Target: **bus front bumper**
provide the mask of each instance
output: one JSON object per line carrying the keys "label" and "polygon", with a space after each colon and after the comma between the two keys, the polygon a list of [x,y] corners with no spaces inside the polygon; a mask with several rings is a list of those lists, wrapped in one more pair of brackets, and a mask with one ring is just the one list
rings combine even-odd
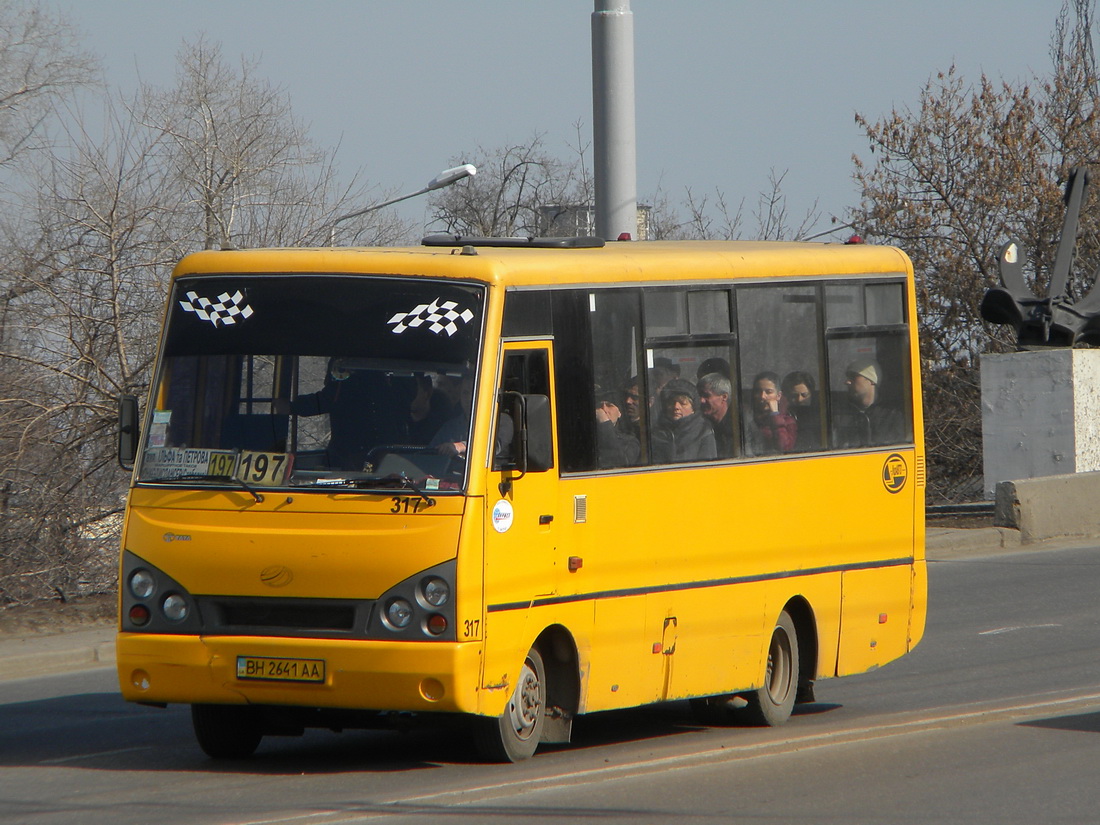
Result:
{"label": "bus front bumper", "polygon": [[330,640],[234,636],[212,637],[120,633],[117,638],[117,667],[121,691],[125,700],[144,703],[258,704],[416,712],[477,712],[477,692],[480,670],[480,643],[390,642],[363,640]]}

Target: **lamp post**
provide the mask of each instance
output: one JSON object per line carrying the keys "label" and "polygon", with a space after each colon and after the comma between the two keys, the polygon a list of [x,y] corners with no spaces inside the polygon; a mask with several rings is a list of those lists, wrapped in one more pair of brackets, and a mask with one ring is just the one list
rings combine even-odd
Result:
{"label": "lamp post", "polygon": [[466,164],[444,170],[432,179],[427,185],[420,189],[364,208],[347,214],[342,215],[333,220],[330,226],[330,246],[334,245],[336,226],[342,222],[399,202],[449,186],[463,179],[476,175],[476,167],[471,164]]}

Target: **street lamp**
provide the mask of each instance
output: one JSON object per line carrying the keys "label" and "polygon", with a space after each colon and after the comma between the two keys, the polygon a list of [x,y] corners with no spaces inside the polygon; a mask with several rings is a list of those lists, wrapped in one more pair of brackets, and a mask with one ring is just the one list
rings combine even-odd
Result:
{"label": "street lamp", "polygon": [[477,171],[475,166],[471,164],[464,164],[457,167],[446,169],[433,178],[427,185],[420,189],[367,207],[338,217],[330,224],[330,246],[334,246],[335,232],[337,225],[344,221],[417,196],[452,185],[462,179],[476,175]]}

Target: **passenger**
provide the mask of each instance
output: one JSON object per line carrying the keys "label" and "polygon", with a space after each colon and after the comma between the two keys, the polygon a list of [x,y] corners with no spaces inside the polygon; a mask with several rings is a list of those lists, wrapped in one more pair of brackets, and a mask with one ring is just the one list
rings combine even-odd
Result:
{"label": "passenger", "polygon": [[276,411],[306,417],[328,414],[330,437],[326,450],[327,462],[329,467],[357,471],[362,470],[369,453],[375,447],[402,442],[405,433],[402,418],[402,393],[387,374],[381,371],[349,369],[341,359],[332,358],[329,363],[323,387],[315,392],[299,396],[290,402],[275,402]]}
{"label": "passenger", "polygon": [[795,451],[810,451],[820,449],[823,445],[821,427],[821,416],[814,378],[809,373],[802,371],[793,371],[783,378],[782,385],[783,397],[787,400],[788,410],[797,420],[798,428]]}
{"label": "passenger", "polygon": [[696,412],[698,405],[696,390],[692,383],[683,379],[672,379],[663,388],[660,395],[660,415],[653,431],[653,459],[655,463],[668,463],[710,460],[717,458],[717,450],[714,432],[708,420]]}
{"label": "passenger", "polygon": [[653,418],[659,417],[658,401],[662,389],[667,383],[677,377],[671,368],[671,360],[666,358],[657,358],[657,365],[650,369],[648,373],[648,379],[650,396],[648,402],[650,411],[654,413]]}
{"label": "passenger", "polygon": [[638,376],[634,376],[625,383],[622,389],[623,415],[618,424],[619,428],[641,441],[641,415],[642,409],[640,401],[640,385]]}
{"label": "passenger", "polygon": [[754,455],[761,455],[790,452],[794,449],[797,437],[798,423],[788,410],[787,402],[780,388],[780,378],[775,372],[765,371],[754,376],[751,398],[754,426],[749,428],[749,443]]}
{"label": "passenger", "polygon": [[734,456],[733,418],[730,414],[731,406],[732,385],[727,377],[717,372],[706,373],[699,381],[698,386],[700,412],[711,422],[714,429],[716,443],[717,457],[728,458]]}
{"label": "passenger", "polygon": [[626,426],[620,426],[626,422],[621,410],[622,403],[618,393],[602,392],[597,388],[595,414],[597,422],[597,459],[599,468],[604,469],[634,465],[638,463],[640,452],[640,441],[631,434]]}
{"label": "passenger", "polygon": [[700,365],[697,371],[697,380],[702,380],[703,377],[711,373],[717,373],[729,379],[731,375],[728,361],[719,357],[711,357],[704,360]]}
{"label": "passenger", "polygon": [[670,378],[679,378],[681,370],[679,365],[667,357],[656,357],[654,360],[654,368],[664,370],[669,374]]}
{"label": "passenger", "polygon": [[878,395],[882,373],[879,363],[872,359],[859,359],[850,363],[846,369],[847,404],[838,412],[836,441],[838,447],[856,447],[877,446],[897,443],[905,437],[905,421],[899,410],[881,403]]}

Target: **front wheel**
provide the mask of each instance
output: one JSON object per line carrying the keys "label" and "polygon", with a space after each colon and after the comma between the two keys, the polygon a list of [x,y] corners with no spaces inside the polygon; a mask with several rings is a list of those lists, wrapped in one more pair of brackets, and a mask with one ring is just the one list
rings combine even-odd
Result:
{"label": "front wheel", "polygon": [[479,754],[489,762],[517,762],[530,758],[537,748],[545,721],[546,693],[546,679],[543,661],[537,649],[532,648],[528,653],[520,672],[515,689],[503,713],[497,718],[481,717],[474,719],[474,741]]}
{"label": "front wheel", "polygon": [[200,747],[209,757],[225,759],[241,759],[249,756],[256,750],[263,736],[256,708],[248,706],[195,704],[191,706],[193,728]]}
{"label": "front wheel", "polygon": [[762,687],[744,695],[748,705],[742,712],[747,723],[763,726],[780,726],[791,716],[798,688],[798,641],[793,621],[787,612],[783,611],[778,618],[770,640],[766,670]]}

